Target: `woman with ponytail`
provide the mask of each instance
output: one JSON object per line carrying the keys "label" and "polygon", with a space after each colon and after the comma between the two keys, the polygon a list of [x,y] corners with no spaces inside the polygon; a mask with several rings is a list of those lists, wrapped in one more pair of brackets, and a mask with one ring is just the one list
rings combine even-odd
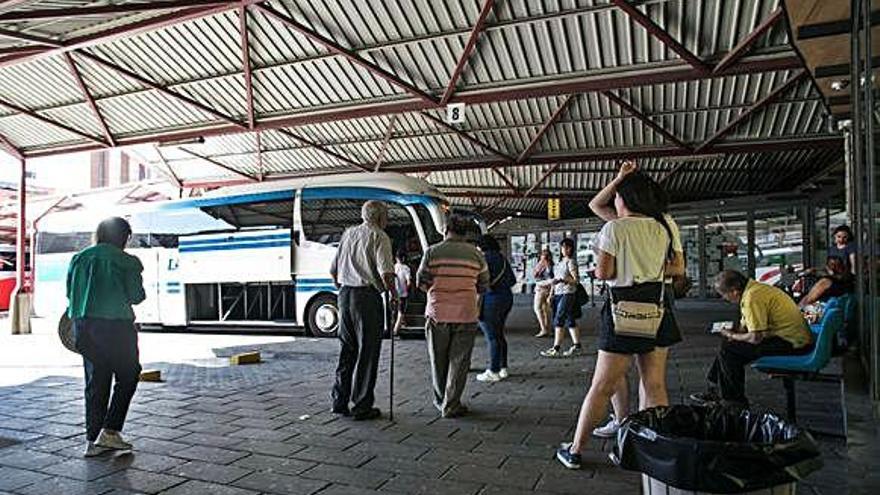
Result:
{"label": "woman with ponytail", "polygon": [[[626,375],[635,354],[640,377],[640,409],[668,404],[666,381],[666,363],[668,347],[680,341],[681,337],[670,307],[670,290],[663,289],[666,278],[684,274],[684,260],[678,227],[668,213],[668,199],[661,186],[637,169],[634,163],[628,162],[623,164],[616,178],[591,201],[590,207],[599,217],[607,221],[594,241],[598,257],[596,277],[608,283],[610,296],[602,308],[599,324],[598,357],[590,388],[582,404],[573,441],[562,445],[557,452],[557,459],[569,469],[580,468],[581,454],[590,433],[605,416],[609,400],[613,399],[616,415],[614,421],[622,420],[626,413]],[[649,336],[618,333],[615,329],[611,298],[615,301],[628,301],[661,304],[666,309],[655,335]]]}

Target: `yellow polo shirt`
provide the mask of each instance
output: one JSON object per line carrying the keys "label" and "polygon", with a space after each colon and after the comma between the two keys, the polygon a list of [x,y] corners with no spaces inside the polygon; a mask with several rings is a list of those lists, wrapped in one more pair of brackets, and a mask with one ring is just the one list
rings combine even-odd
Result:
{"label": "yellow polo shirt", "polygon": [[797,349],[809,344],[812,340],[812,335],[807,324],[795,302],[783,291],[773,286],[749,280],[743,293],[740,305],[742,319],[741,323],[750,332],[766,332],[768,336],[776,336],[788,341]]}

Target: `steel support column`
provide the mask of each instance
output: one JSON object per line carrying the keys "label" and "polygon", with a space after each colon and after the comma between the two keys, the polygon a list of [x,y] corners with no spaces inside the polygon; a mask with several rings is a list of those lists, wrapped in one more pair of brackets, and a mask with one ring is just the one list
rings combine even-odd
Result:
{"label": "steel support column", "polygon": [[27,220],[26,216],[27,194],[26,160],[23,156],[18,159],[19,165],[18,201],[18,213],[16,235],[16,286],[12,293],[10,304],[10,321],[12,334],[30,334],[30,314],[31,308],[30,285],[26,277],[27,245]]}
{"label": "steel support column", "polygon": [[[754,210],[748,210],[746,222],[747,234],[747,273],[750,278],[754,279],[756,274],[756,268],[755,247],[756,243],[755,234],[755,223]],[[805,265],[809,267],[813,265]]]}

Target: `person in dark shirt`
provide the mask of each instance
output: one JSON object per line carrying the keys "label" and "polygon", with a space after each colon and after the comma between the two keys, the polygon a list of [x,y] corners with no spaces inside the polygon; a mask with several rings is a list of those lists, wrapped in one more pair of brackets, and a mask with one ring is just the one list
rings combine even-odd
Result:
{"label": "person in dark shirt", "polygon": [[[101,221],[96,232],[94,245],[81,251],[72,258],[67,275],[68,318],[72,319],[75,347],[83,357],[85,376],[86,440],[85,457],[92,457],[109,450],[131,450],[133,445],[123,440],[120,433],[139,380],[141,367],[139,363],[135,317],[132,307],[146,299],[142,277],[143,267],[139,259],[123,251],[131,235],[131,228],[127,221],[117,216]],[[111,396],[111,385],[115,378],[115,385]]]}
{"label": "person in dark shirt", "polygon": [[799,301],[799,306],[803,308],[816,302],[823,302],[833,297],[837,297],[854,292],[855,283],[854,277],[847,269],[845,261],[841,258],[837,256],[828,256],[826,262],[826,274],[821,277],[811,288],[809,292]]}
{"label": "person in dark shirt", "polygon": [[515,284],[516,280],[509,263],[501,252],[499,244],[496,239],[488,235],[483,235],[477,242],[477,247],[482,251],[488,267],[490,284],[487,292],[483,294],[480,312],[479,326],[485,337],[488,345],[490,357],[490,365],[488,369],[476,377],[478,381],[487,382],[495,382],[508,377],[507,344],[504,332],[506,320],[512,308],[513,298],[511,287]]}
{"label": "person in dark shirt", "polygon": [[855,259],[857,251],[853,233],[847,225],[839,225],[833,232],[833,243],[828,249],[828,257],[839,257],[844,263],[848,272],[855,274]]}

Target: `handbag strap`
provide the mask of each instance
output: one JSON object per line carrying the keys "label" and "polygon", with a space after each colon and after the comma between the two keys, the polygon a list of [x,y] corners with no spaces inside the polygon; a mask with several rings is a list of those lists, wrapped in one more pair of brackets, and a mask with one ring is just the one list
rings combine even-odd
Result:
{"label": "handbag strap", "polygon": [[499,273],[494,280],[490,281],[490,288],[494,287],[501,280],[505,274],[508,267],[508,262],[506,258],[502,258],[504,263]]}

